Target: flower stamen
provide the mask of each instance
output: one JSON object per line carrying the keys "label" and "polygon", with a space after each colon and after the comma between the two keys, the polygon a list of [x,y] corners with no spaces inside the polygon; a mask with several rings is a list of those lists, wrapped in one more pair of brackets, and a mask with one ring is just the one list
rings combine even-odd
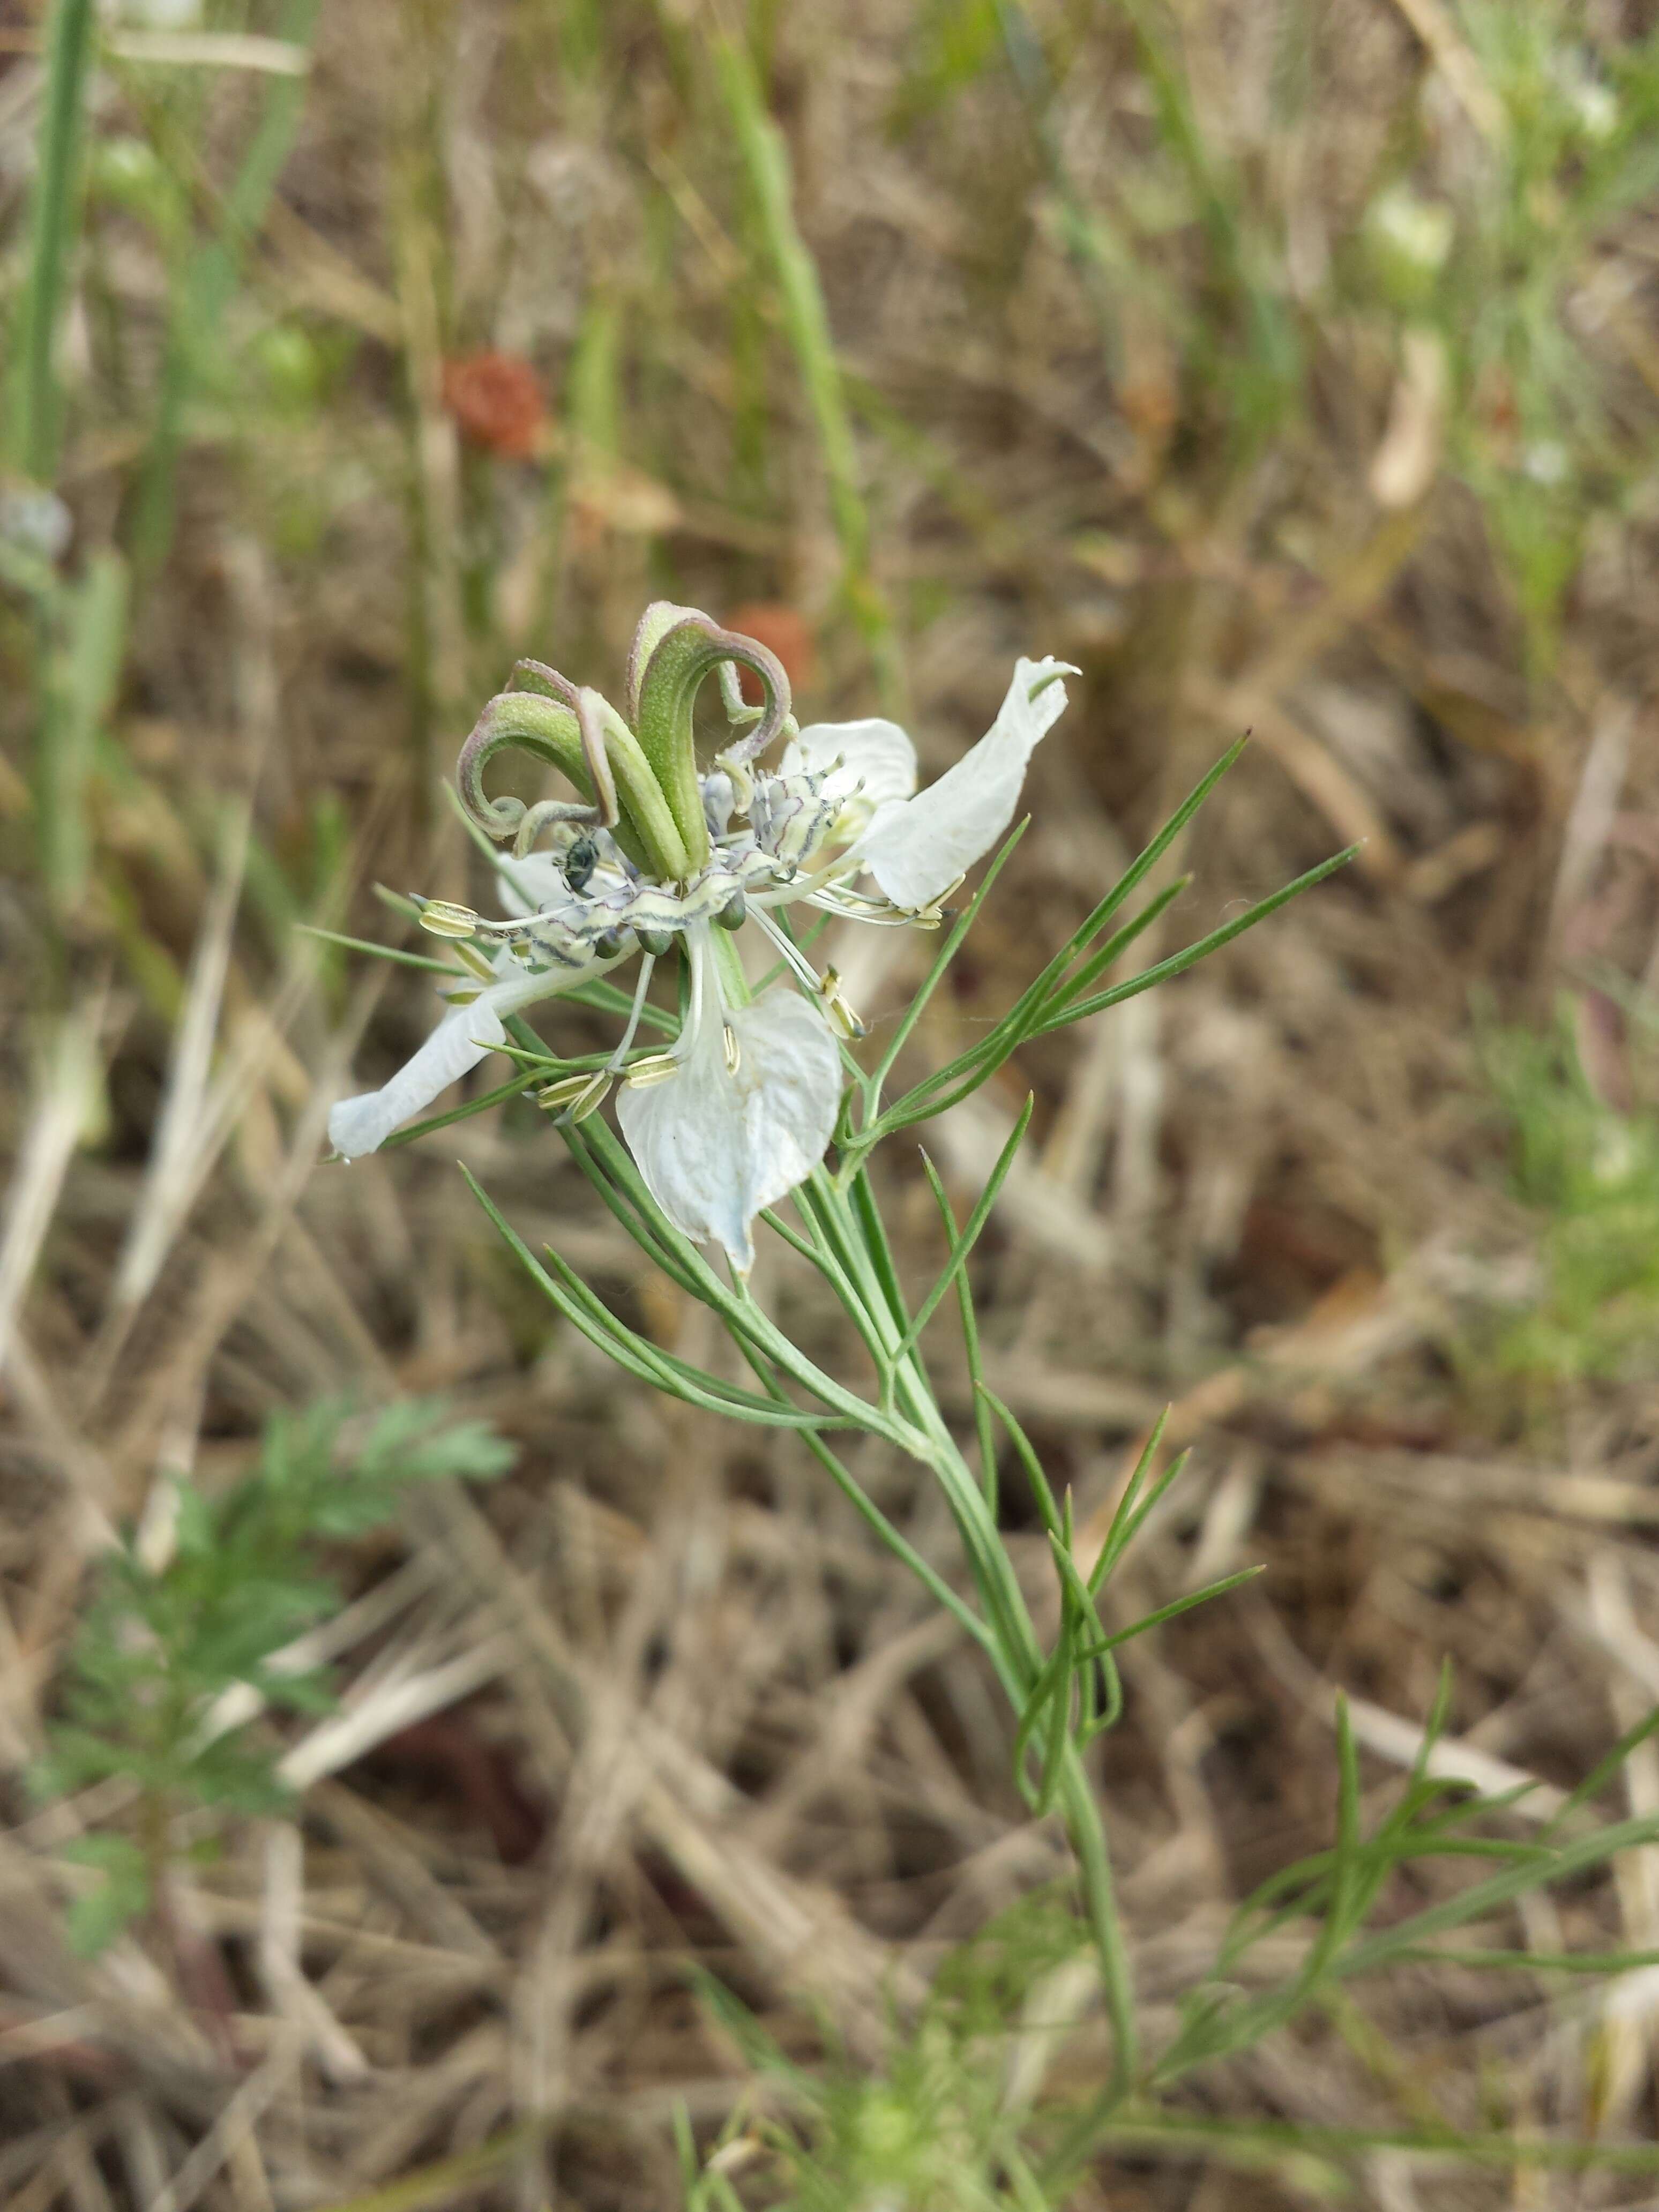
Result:
{"label": "flower stamen", "polygon": [[822,1003],[832,1025],[843,1038],[854,1042],[867,1034],[867,1028],[842,993],[836,969],[831,967],[821,976],[784,931],[761,912],[754,917],[809,993]]}
{"label": "flower stamen", "polygon": [[676,1053],[670,1052],[645,1057],[627,1068],[623,1079],[625,1085],[631,1089],[649,1088],[674,1078],[680,1072],[680,1056]]}
{"label": "flower stamen", "polygon": [[832,1025],[842,1037],[851,1042],[867,1036],[867,1027],[843,994],[837,972],[832,966],[825,970],[819,987],[825,1009]]}
{"label": "flower stamen", "polygon": [[597,1109],[611,1090],[612,1073],[607,1066],[585,1075],[577,1075],[545,1085],[536,1093],[536,1103],[545,1111],[553,1112],[568,1109],[564,1115],[572,1124],[581,1122]]}
{"label": "flower stamen", "polygon": [[415,894],[421,927],[431,933],[442,938],[464,940],[472,938],[479,930],[481,917],[470,908],[449,902],[425,899]]}

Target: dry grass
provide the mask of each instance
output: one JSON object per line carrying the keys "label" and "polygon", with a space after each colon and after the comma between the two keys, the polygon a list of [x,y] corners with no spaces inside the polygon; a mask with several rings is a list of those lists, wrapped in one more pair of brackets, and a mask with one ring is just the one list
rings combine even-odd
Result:
{"label": "dry grass", "polygon": [[[1076,662],[1073,704],[1037,758],[1031,830],[987,911],[932,1054],[1022,985],[1224,742],[1247,724],[1256,740],[1194,832],[1159,950],[1363,836],[1360,860],[1304,902],[1169,988],[1024,1055],[927,1135],[970,1198],[1029,1085],[1036,1121],[976,1263],[992,1372],[1085,1519],[1103,1517],[1151,1418],[1172,1401],[1193,1471],[1135,1555],[1120,1601],[1152,1605],[1243,1563],[1266,1562],[1249,1591],[1132,1646],[1124,1724],[1100,1767],[1150,2021],[1212,1953],[1226,1914],[1255,1883],[1329,1832],[1334,1688],[1351,1692],[1377,1791],[1413,1751],[1443,1657],[1455,1665],[1455,1771],[1567,1787],[1659,1693],[1659,1392],[1639,1357],[1614,1375],[1523,1386],[1493,1365],[1502,1312],[1536,1263],[1538,1218],[1509,1196],[1469,1008],[1577,1024],[1591,1079],[1615,1108],[1642,1083],[1659,955],[1651,208],[1587,231],[1557,301],[1590,458],[1536,527],[1571,538],[1571,589],[1531,608],[1494,518],[1525,380],[1471,370],[1448,423],[1398,343],[1410,319],[1358,269],[1361,222],[1408,156],[1425,189],[1482,191],[1496,89],[1491,55],[1460,10],[1429,0],[1182,1],[1194,151],[1160,108],[1139,11],[1032,6],[1021,80],[992,7],[763,8],[762,33],[858,436],[872,552],[867,579],[827,485],[762,225],[743,186],[696,8],[339,1],[325,11],[295,149],[200,353],[175,455],[151,438],[167,321],[275,79],[107,61],[94,130],[161,151],[161,234],[101,179],[77,261],[62,478],[71,567],[125,548],[132,627],[84,794],[92,872],[52,903],[33,872],[29,671],[38,640],[9,602],[0,630],[9,1198],[0,1249],[0,2192],[10,2210],[679,2203],[676,2103],[705,2137],[754,2089],[685,1969],[696,1961],[740,1994],[793,2050],[832,2023],[857,2065],[874,2068],[946,1948],[1066,1870],[1054,1829],[1026,1818],[1008,1773],[1008,1725],[992,1684],[787,1442],[760,1445],[623,1383],[535,1309],[453,1164],[459,1154],[532,1245],[551,1242],[694,1356],[703,1317],[642,1273],[526,1108],[340,1170],[315,1164],[345,1071],[387,1069],[428,1019],[422,980],[343,959],[293,925],[309,914],[391,936],[374,882],[457,890],[467,866],[434,786],[482,697],[531,650],[605,684],[634,618],[661,591],[720,612],[761,599],[800,610],[820,666],[803,703],[857,714],[901,684],[926,757],[941,763],[981,728],[1014,654]],[[115,1798],[34,1806],[25,1789],[53,1710],[54,1680],[111,1527],[153,1510],[173,1470],[227,1480],[271,1408],[343,1389],[444,1392],[520,1446],[514,1475],[489,1493],[426,1497],[395,1545],[362,1547],[340,1635],[350,1723],[281,1723],[307,1788],[294,1819],[230,1831],[223,1856],[181,1872],[169,1942],[125,1939],[94,1965],[65,1943],[63,1845]],[[1376,2128],[1447,2118],[1642,2142],[1654,2122],[1655,1994],[1633,1975],[1607,2011],[1413,1968],[1206,2078],[1194,2108]],[[1305,2201],[1306,2172],[1149,2153],[1104,2162],[1078,2206],[1273,2206]],[[465,447],[444,408],[442,362],[483,345],[526,356],[553,396],[530,459]],[[1382,2207],[1636,2203],[1647,2184],[1361,2161],[1361,2191]],[[1659,1946],[1650,1853],[1527,1919],[1540,1949]],[[39,112],[29,10],[9,10],[0,164],[15,241]],[[952,1563],[943,1506],[896,1462],[860,1473],[930,1558]],[[1030,2094],[1086,2083],[1103,2063],[1086,2014],[1073,2033],[1025,2036]],[[884,1192],[918,1281],[940,1249],[912,1161],[890,1156]],[[878,1020],[902,1003],[913,947],[848,976]],[[832,1326],[793,1272],[759,1280],[805,1341]],[[1577,35],[1633,54],[1644,10],[1586,8]],[[1618,1786],[1659,1809],[1659,1765],[1638,1757]],[[1009,1540],[1044,1583],[1046,1553],[1014,1509]]]}

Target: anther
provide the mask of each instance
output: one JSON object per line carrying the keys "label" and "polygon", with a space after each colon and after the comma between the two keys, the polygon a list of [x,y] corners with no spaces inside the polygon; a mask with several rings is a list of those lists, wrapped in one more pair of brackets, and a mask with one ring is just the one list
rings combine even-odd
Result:
{"label": "anther", "polygon": [[741,1063],[741,1048],[737,1034],[729,1024],[723,1027],[723,1043],[726,1065],[728,1073],[734,1077],[738,1074]]}
{"label": "anther", "polygon": [[420,902],[419,920],[422,927],[431,933],[446,939],[467,939],[477,934],[481,918],[476,912],[466,907],[443,901],[426,900]]}
{"label": "anther", "polygon": [[842,1036],[850,1041],[860,1039],[867,1034],[866,1027],[842,991],[836,970],[832,967],[825,969],[820,986],[827,1013],[833,1025]]}
{"label": "anther", "polygon": [[628,1087],[637,1089],[649,1087],[672,1079],[678,1073],[680,1064],[678,1058],[672,1053],[648,1056],[632,1064],[625,1073],[623,1079]]}
{"label": "anther", "polygon": [[602,1103],[611,1087],[611,1078],[608,1070],[601,1069],[591,1074],[580,1074],[545,1085],[536,1092],[536,1103],[545,1111],[555,1112],[567,1109],[572,1123],[586,1120]]}
{"label": "anther", "polygon": [[718,926],[728,931],[735,932],[742,927],[746,918],[746,898],[743,890],[740,886],[732,894],[724,907],[713,917]]}
{"label": "anther", "polygon": [[673,943],[673,933],[659,929],[641,927],[635,930],[637,940],[642,951],[655,957],[663,957],[672,950]]}

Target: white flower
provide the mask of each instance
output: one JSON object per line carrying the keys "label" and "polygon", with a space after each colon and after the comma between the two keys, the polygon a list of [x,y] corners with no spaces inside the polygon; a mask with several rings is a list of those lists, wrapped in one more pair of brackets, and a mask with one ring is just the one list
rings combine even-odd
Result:
{"label": "white flower", "polygon": [[[379,1091],[341,1103],[330,1116],[330,1139],[347,1158],[372,1151],[507,1038],[502,1017],[603,973],[638,950],[644,957],[631,1020],[608,1065],[592,1077],[555,1087],[554,1100],[582,1116],[621,1075],[620,1127],[654,1199],[685,1236],[722,1246],[740,1273],[753,1265],[752,1220],[806,1177],[822,1158],[834,1132],[843,1079],[838,1038],[863,1033],[830,975],[820,977],[771,914],[800,903],[866,922],[938,924],[938,902],[1012,823],[1030,753],[1066,707],[1065,663],[1021,659],[993,727],[960,762],[919,793],[913,743],[897,725],[880,720],[811,726],[789,739],[775,771],[750,765],[743,744],[734,744],[698,787],[712,841],[708,862],[683,883],[654,880],[605,832],[560,823],[557,850],[501,863],[509,921],[492,923],[465,909],[431,905],[422,918],[437,934],[491,945],[493,980],[449,1012],[415,1056]],[[674,1049],[627,1064],[653,963],[680,940],[690,968],[690,1011]],[[724,983],[715,929],[759,931],[794,975],[750,999]]]}

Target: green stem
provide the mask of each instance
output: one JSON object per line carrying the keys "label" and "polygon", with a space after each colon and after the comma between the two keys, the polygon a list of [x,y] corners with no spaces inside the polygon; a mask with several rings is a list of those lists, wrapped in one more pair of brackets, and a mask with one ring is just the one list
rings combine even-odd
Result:
{"label": "green stem", "polygon": [[58,339],[73,249],[84,129],[84,104],[96,30],[96,15],[91,0],[59,0],[50,23],[46,64],[46,96],[41,124],[39,166],[33,208],[29,275],[24,305],[21,387],[16,396],[15,452],[24,469],[38,483],[51,485],[57,471],[62,409],[56,366]]}
{"label": "green stem", "polygon": [[[919,1433],[918,1455],[939,1480],[957,1527],[990,1634],[986,1648],[1014,1711],[1021,1712],[1044,1662],[1042,1646],[986,1492],[956,1445],[914,1344],[907,1345],[904,1316],[867,1185],[860,1177],[853,1194],[842,1192],[819,1170],[798,1194],[831,1243],[865,1303],[864,1323],[887,1349],[900,1415]],[[1128,2094],[1137,2069],[1138,2042],[1133,1989],[1102,1812],[1076,1743],[1067,1737],[1059,1752],[1056,1799],[1077,1863],[1084,1910],[1099,1964],[1114,2039],[1114,2064],[1105,2100],[1115,2106]]]}

